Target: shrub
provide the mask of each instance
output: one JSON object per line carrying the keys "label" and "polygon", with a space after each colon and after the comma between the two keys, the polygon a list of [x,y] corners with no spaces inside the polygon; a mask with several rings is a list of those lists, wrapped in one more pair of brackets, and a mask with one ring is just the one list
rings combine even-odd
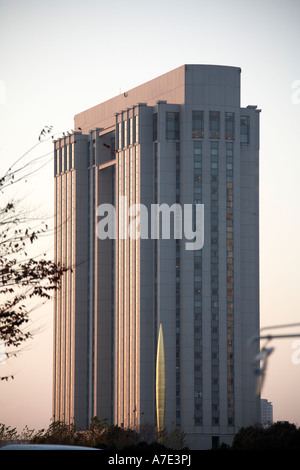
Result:
{"label": "shrub", "polygon": [[237,450],[291,450],[300,449],[300,429],[297,429],[295,425],[287,422],[278,422],[266,428],[260,425],[241,428],[235,436],[232,445],[232,449]]}

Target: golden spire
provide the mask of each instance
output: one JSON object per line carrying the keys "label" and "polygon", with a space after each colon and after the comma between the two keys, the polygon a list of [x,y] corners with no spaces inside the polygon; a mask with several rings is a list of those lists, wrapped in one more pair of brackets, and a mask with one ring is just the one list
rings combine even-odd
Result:
{"label": "golden spire", "polygon": [[163,335],[162,324],[160,324],[158,340],[157,348],[156,371],[156,398],[157,420],[158,432],[162,432],[164,428],[165,414],[165,393],[166,389],[165,382],[165,356]]}

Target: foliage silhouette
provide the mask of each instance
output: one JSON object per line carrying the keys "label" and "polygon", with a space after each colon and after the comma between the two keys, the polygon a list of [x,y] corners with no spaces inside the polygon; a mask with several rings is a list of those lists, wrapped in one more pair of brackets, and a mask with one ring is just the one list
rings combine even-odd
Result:
{"label": "foliage silhouette", "polygon": [[235,436],[232,445],[232,450],[300,450],[300,428],[297,428],[296,425],[288,422],[278,422],[266,427],[260,425],[241,428]]}
{"label": "foliage silhouette", "polygon": [[[14,185],[23,181],[43,166],[44,156],[24,162],[24,157],[30,155],[30,151],[40,144],[43,137],[51,132],[52,128],[47,126],[40,132],[39,143],[34,146],[14,163],[0,179],[0,190],[3,196],[0,205],[0,343],[6,359],[11,356],[16,355],[23,343],[33,336],[33,329],[28,329],[29,315],[37,306],[32,304],[32,299],[39,299],[43,303],[51,298],[52,292],[59,288],[63,274],[67,271],[66,267],[60,266],[50,259],[46,259],[46,253],[30,255],[31,247],[39,237],[49,234],[49,226],[29,210],[23,209],[20,201],[16,201],[13,196],[6,195],[14,189]],[[1,380],[8,380],[13,375],[0,377]]]}

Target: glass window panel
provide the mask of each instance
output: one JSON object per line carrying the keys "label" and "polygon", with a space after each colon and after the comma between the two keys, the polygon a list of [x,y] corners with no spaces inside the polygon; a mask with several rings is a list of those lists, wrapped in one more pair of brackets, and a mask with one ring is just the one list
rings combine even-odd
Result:
{"label": "glass window panel", "polygon": [[127,120],[123,121],[123,143],[124,147],[127,147]]}
{"label": "glass window panel", "polygon": [[92,148],[91,163],[92,166],[95,165],[96,161],[96,144],[94,139],[92,142]]}
{"label": "glass window panel", "polygon": [[232,112],[226,112],[225,115],[225,139],[228,140],[234,140],[234,136],[235,120],[235,114]]}
{"label": "glass window panel", "polygon": [[167,112],[166,115],[166,139],[173,140],[179,140],[179,113],[177,112]]}
{"label": "glass window panel", "polygon": [[195,138],[203,138],[204,136],[204,115],[203,111],[193,111],[192,114],[192,137]]}
{"label": "glass window panel", "polygon": [[248,144],[250,141],[250,120],[249,116],[241,116],[240,125],[240,142]]}
{"label": "glass window panel", "polygon": [[210,138],[217,139],[220,137],[220,112],[218,111],[210,111],[209,114],[209,122]]}
{"label": "glass window panel", "polygon": [[135,142],[138,143],[139,141],[139,117],[137,114],[135,117]]}
{"label": "glass window panel", "polygon": [[211,142],[211,156],[218,156],[218,142]]}
{"label": "glass window panel", "polygon": [[153,116],[153,141],[156,141],[157,139],[157,113],[154,113]]}
{"label": "glass window panel", "polygon": [[132,145],[133,143],[133,118],[130,118],[129,121],[129,144]]}
{"label": "glass window panel", "polygon": [[118,123],[118,148],[121,149],[122,147],[122,123]]}

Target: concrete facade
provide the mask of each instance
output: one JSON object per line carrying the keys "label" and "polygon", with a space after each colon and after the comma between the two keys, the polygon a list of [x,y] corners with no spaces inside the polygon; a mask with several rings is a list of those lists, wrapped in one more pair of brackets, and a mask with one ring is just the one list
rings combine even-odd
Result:
{"label": "concrete facade", "polygon": [[[197,65],[185,65],[75,116],[75,132],[55,142],[56,225],[56,260],[73,266],[55,300],[54,418],[74,422],[81,427],[87,427],[92,417],[106,418],[116,424],[135,427],[145,422],[156,423],[155,382],[155,362],[159,325],[163,328],[166,368],[166,398],[165,427],[179,426],[186,434],[190,448],[208,448],[222,442],[229,442],[240,427],[260,422],[260,400],[255,394],[255,379],[252,363],[257,345],[249,349],[248,340],[259,333],[259,110],[254,106],[240,107],[240,69],[235,67]],[[148,238],[120,237],[124,222],[124,195],[127,199],[127,209],[134,204],[143,204],[151,214],[151,204],[204,205],[204,244],[201,250],[187,250],[186,238],[152,239],[150,220]],[[116,209],[116,239],[99,239],[97,230],[100,218],[97,208],[103,204],[112,204]]]}

